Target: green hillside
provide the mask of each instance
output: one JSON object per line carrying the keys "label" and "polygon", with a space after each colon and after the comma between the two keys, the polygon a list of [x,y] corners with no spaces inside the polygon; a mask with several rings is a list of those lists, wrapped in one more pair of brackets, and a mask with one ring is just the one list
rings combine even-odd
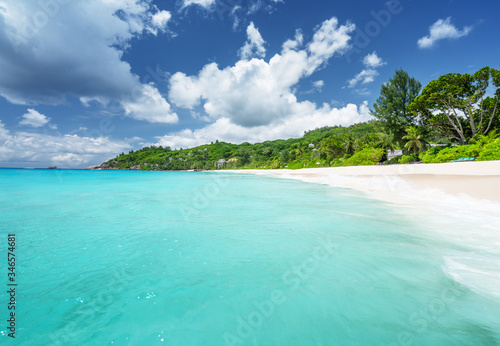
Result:
{"label": "green hillside", "polygon": [[[375,155],[370,163],[374,164],[379,162],[382,157],[382,149],[375,149],[377,140],[374,123],[361,123],[348,127],[326,127],[306,132],[302,138],[268,141],[256,144],[244,143],[238,145],[224,142],[217,141],[211,144],[203,145],[188,149],[173,150],[163,147],[146,147],[136,151],[131,151],[127,154],[123,153],[105,163],[101,168],[114,169],[169,170],[203,170],[249,168],[294,168],[336,166],[341,166],[348,162],[354,153],[371,148]],[[220,160],[225,160],[225,163],[216,164]]]}

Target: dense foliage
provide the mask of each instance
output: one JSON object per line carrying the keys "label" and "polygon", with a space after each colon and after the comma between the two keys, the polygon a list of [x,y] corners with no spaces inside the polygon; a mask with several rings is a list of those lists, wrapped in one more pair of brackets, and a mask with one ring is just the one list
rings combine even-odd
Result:
{"label": "dense foliage", "polygon": [[475,158],[475,160],[479,161],[500,160],[500,139],[496,132],[497,131],[492,131],[489,136],[479,136],[477,140],[473,140],[472,143],[467,145],[441,146],[434,147],[421,154],[420,157],[423,163],[441,163],[466,158]]}
{"label": "dense foliage", "polygon": [[161,147],[146,147],[136,151],[131,151],[127,154],[123,153],[107,162],[110,168],[119,169],[170,170],[210,170],[220,168],[230,169],[245,168],[294,168],[334,166],[340,166],[349,164],[375,164],[381,161],[384,151],[380,149],[374,150],[380,138],[376,135],[374,123],[361,123],[348,127],[326,127],[306,132],[302,138],[270,141],[255,144],[243,143],[239,145],[216,141],[215,143],[200,146],[188,149],[173,150]]}
{"label": "dense foliage", "polygon": [[[421,95],[415,98],[408,108],[419,115],[423,123],[438,129],[441,133],[451,136],[462,144],[466,144],[469,138],[479,135],[486,135],[492,128],[498,108],[498,99],[500,95],[500,71],[489,67],[485,67],[472,74],[451,73],[441,76],[436,80],[431,81],[422,91]],[[494,89],[494,97],[486,97],[489,87]]]}
{"label": "dense foliage", "polygon": [[409,106],[412,102],[419,94],[422,86],[414,77],[410,77],[406,71],[400,69],[395,72],[395,75],[386,83],[382,84],[381,89],[380,96],[374,104],[372,112],[373,116],[379,120],[385,132],[390,133],[394,136],[396,141],[400,142],[406,134],[404,129],[409,126],[416,125],[417,121],[416,115],[409,110]]}
{"label": "dense foliage", "polygon": [[461,158],[474,158],[478,156],[482,148],[478,145],[462,145],[464,146],[442,147],[437,147],[441,150],[429,150],[420,156],[423,163],[438,163],[449,162],[453,160],[457,160]]}

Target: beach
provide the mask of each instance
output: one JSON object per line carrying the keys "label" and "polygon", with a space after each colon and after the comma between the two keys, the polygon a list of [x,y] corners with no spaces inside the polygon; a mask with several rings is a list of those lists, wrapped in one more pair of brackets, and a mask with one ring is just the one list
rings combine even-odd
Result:
{"label": "beach", "polygon": [[351,188],[365,193],[374,198],[394,202],[399,200],[403,197],[428,195],[451,195],[466,198],[472,198],[478,200],[485,200],[500,203],[500,161],[483,161],[481,162],[455,162],[435,164],[417,164],[337,167],[317,168],[310,168],[295,170],[234,170],[230,172],[239,173],[269,175],[282,178],[295,179],[303,181],[327,184],[336,187]]}

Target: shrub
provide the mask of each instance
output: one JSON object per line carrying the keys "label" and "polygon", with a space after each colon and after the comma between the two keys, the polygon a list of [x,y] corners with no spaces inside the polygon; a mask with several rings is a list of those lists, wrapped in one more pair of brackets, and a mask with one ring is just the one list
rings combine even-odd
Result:
{"label": "shrub", "polygon": [[429,153],[424,154],[422,158],[424,163],[439,163],[448,162],[462,158],[468,158],[477,157],[481,151],[481,145],[477,144],[470,145],[465,145],[454,147],[448,147],[439,151],[434,157]]}
{"label": "shrub", "polygon": [[384,149],[366,148],[357,152],[351,157],[345,161],[345,165],[348,166],[371,165],[374,165],[380,162],[384,153]]}
{"label": "shrub", "polygon": [[498,141],[485,145],[484,147],[477,158],[477,160],[481,161],[496,160],[500,160],[500,141],[496,140]]}
{"label": "shrub", "polygon": [[433,161],[434,162],[439,163],[444,162],[448,162],[452,160],[456,160],[460,158],[473,157],[477,157],[481,150],[481,146],[477,144],[471,145],[463,145],[461,146],[448,148],[440,151]]}
{"label": "shrub", "polygon": [[450,148],[450,146],[436,146],[438,147],[433,147],[426,151],[421,153],[419,156],[423,163],[432,163],[432,161],[439,152],[447,148]]}
{"label": "shrub", "polygon": [[333,159],[330,163],[330,164],[332,167],[336,167],[343,166],[343,164],[342,159],[338,158]]}
{"label": "shrub", "polygon": [[400,155],[398,156],[397,156],[388,161],[387,160],[387,164],[397,164],[399,163],[399,159],[404,155]]}
{"label": "shrub", "polygon": [[280,164],[278,160],[274,159],[271,163],[270,161],[269,168],[272,169],[278,169],[280,168]]}
{"label": "shrub", "polygon": [[413,161],[415,161],[414,158],[416,158],[412,155],[401,155],[398,161],[401,164],[407,164]]}

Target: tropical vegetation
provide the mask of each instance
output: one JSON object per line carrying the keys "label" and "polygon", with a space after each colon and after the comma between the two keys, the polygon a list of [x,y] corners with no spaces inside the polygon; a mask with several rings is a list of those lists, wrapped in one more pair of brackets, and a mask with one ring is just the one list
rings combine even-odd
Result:
{"label": "tropical vegetation", "polygon": [[[432,163],[447,162],[464,158],[473,158],[477,160],[500,160],[500,72],[490,67],[485,67],[472,74],[451,73],[441,76],[423,88],[420,82],[401,69],[396,71],[392,78],[381,86],[380,96],[373,105],[374,120],[346,127],[336,126],[319,128],[305,132],[301,138],[282,139],[253,144],[246,142],[239,145],[218,141],[188,149],[173,150],[169,147],[153,146],[121,154],[100,166],[105,169],[178,170],[247,169],[292,169],[318,167],[407,163],[415,162]],[[386,153],[401,149],[401,155],[390,158]]]}

